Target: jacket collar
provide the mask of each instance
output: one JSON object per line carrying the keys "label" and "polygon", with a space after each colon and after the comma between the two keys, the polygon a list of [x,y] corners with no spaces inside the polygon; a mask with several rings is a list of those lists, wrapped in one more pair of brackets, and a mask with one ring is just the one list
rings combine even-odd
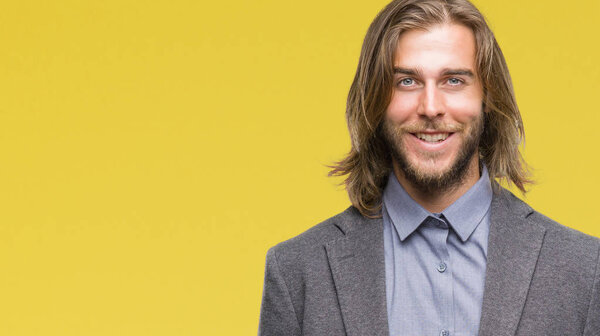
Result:
{"label": "jacket collar", "polygon": [[[514,335],[520,318],[545,232],[545,228],[525,219],[534,211],[530,207],[509,192],[496,184],[491,206],[490,231],[488,241],[486,276],[479,335]],[[327,243],[325,247],[338,297],[347,336],[370,335],[389,336],[385,287],[385,268],[383,238],[383,222],[381,218],[372,219],[364,217],[355,208],[351,207],[339,217],[335,224],[345,235]]]}
{"label": "jacket collar", "polygon": [[387,314],[385,284],[385,268],[383,238],[383,223],[381,218],[371,219],[364,217],[354,208],[350,208],[342,218],[348,218],[335,224],[345,235],[326,244],[325,246],[342,314],[343,321],[347,336],[369,335],[378,336],[388,336],[389,332],[387,320]]}
{"label": "jacket collar", "polygon": [[527,220],[528,216],[534,212],[530,207],[506,190],[501,189],[494,196],[491,207],[491,220],[488,245],[485,286],[483,298],[479,335],[514,335],[518,326],[546,230],[543,226]]}

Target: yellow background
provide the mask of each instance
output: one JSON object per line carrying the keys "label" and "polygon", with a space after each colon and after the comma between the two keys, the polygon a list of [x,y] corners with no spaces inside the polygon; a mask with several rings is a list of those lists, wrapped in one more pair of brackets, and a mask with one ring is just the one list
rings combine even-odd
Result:
{"label": "yellow background", "polygon": [[[338,180],[326,178],[326,165],[342,157],[350,147],[344,119],[345,98],[357,64],[361,43],[369,23],[387,1],[169,1],[3,1],[0,15],[0,335],[256,335],[266,250],[349,206]],[[487,17],[508,60],[527,133],[525,153],[538,181],[526,198],[533,207],[565,225],[600,237],[598,214],[598,140],[600,80],[600,0],[586,0],[567,5],[562,1],[479,0],[475,2]]]}

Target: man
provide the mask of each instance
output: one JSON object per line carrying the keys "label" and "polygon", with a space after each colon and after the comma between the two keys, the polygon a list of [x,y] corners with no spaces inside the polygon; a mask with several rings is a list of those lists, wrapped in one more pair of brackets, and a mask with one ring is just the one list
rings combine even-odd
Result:
{"label": "man", "polygon": [[600,335],[600,241],[547,219],[501,187],[495,179],[505,179],[523,191],[528,181],[527,170],[517,147],[524,132],[506,64],[500,49],[480,12],[466,0],[395,0],[381,11],[369,28],[362,49],[358,69],[348,97],[347,117],[352,143],[351,153],[334,167],[331,175],[344,175],[352,206],[342,213],[268,250],[259,335],[461,335]]}

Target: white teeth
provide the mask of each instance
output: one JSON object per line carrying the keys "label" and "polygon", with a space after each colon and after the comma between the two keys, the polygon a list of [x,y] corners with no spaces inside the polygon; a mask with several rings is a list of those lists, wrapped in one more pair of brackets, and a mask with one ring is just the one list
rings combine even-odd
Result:
{"label": "white teeth", "polygon": [[431,134],[419,133],[414,134],[420,139],[429,142],[439,142],[445,140],[449,135],[449,133],[441,133]]}

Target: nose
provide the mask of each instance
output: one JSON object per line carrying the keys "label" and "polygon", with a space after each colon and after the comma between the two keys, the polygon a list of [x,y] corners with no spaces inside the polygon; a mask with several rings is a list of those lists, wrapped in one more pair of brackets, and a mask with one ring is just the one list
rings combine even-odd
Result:
{"label": "nose", "polygon": [[432,119],[441,116],[445,113],[442,94],[439,90],[435,85],[426,85],[423,91],[421,98],[420,107],[418,110],[419,115]]}

